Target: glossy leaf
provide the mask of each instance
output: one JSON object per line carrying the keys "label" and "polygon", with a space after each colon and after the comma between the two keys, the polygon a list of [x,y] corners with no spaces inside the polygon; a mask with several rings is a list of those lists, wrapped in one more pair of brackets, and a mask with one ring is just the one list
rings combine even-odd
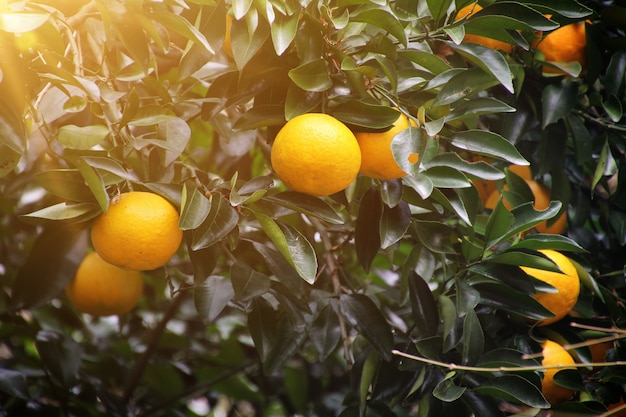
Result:
{"label": "glossy leaf", "polygon": [[450,143],[454,146],[458,148],[474,152],[480,155],[501,159],[517,165],[529,165],[528,161],[524,158],[514,146],[503,137],[496,133],[487,131],[475,130],[459,131],[450,139]]}
{"label": "glossy leaf", "polygon": [[206,219],[210,212],[211,208],[211,198],[207,198],[200,190],[194,187],[189,191],[187,185],[184,185],[182,194],[179,227],[182,230],[190,230],[198,228]]}
{"label": "glossy leaf", "polygon": [[23,220],[32,222],[45,221],[57,221],[80,222],[89,220],[95,217],[101,213],[100,207],[92,203],[86,203],[68,204],[63,202],[20,216]]}
{"label": "glossy leaf", "polygon": [[[432,103],[433,106],[438,106],[451,105],[465,99],[475,95],[498,84],[498,82],[490,73],[486,72],[479,68],[472,68],[470,69],[461,71],[456,73],[444,84]],[[441,123],[445,121],[442,117]]]}
{"label": "glossy leaf", "polygon": [[62,223],[55,224],[51,223],[46,226],[36,240],[25,262],[20,268],[13,286],[11,305],[14,308],[33,308],[49,301],[61,292],[73,277],[86,252],[88,237],[84,229],[77,225],[69,225]]}
{"label": "glossy leaf", "polygon": [[484,382],[478,387],[474,388],[474,391],[515,403],[523,404],[531,407],[545,409],[550,407],[550,405],[543,396],[539,388],[521,376],[517,375],[503,375]]}
{"label": "glossy leaf", "polygon": [[288,74],[290,79],[300,88],[306,91],[315,92],[322,92],[329,89],[332,85],[332,80],[329,75],[326,61],[319,59],[301,65],[290,70]]}
{"label": "glossy leaf", "polygon": [[444,402],[452,402],[458,400],[465,392],[467,388],[462,386],[459,386],[454,383],[454,379],[456,376],[456,372],[452,372],[454,371],[448,373],[442,381],[437,385],[433,391],[433,396]]}
{"label": "glossy leaf", "polygon": [[391,148],[394,159],[403,171],[410,175],[414,176],[417,172],[419,165],[412,160],[412,156],[419,155],[422,151],[424,145],[423,140],[423,134],[421,130],[416,128],[411,127],[398,132],[392,139],[391,144]]}
{"label": "glossy leaf", "polygon": [[408,276],[409,288],[409,293],[415,326],[418,338],[427,338],[433,336],[437,333],[438,325],[438,311],[436,302],[432,293],[427,283],[415,272],[411,271]]}
{"label": "glossy leaf", "polygon": [[381,218],[383,214],[383,206],[378,189],[371,187],[363,196],[361,200],[355,226],[355,245],[358,259],[361,265],[366,272],[369,270],[374,259],[381,247],[381,239],[380,230]]}
{"label": "glossy leaf", "polygon": [[341,314],[350,325],[354,327],[375,347],[385,360],[391,360],[391,350],[393,347],[393,337],[389,326],[374,302],[368,296],[361,294],[342,294],[339,298],[339,303]]}
{"label": "glossy leaf", "polygon": [[578,93],[576,84],[572,82],[565,82],[560,85],[550,85],[545,88],[542,93],[543,115],[542,125],[544,128],[550,124],[554,123],[569,114],[576,104],[577,94]]}
{"label": "glossy leaf", "polygon": [[481,298],[481,304],[504,310],[514,314],[529,318],[530,319],[541,320],[547,318],[554,317],[554,314],[533,299],[531,296],[514,291],[507,285],[492,283],[484,283],[473,287],[480,292]]}
{"label": "glossy leaf", "polygon": [[222,239],[236,227],[239,217],[235,209],[228,203],[224,197],[216,195],[211,199],[211,209],[208,215],[199,227],[194,230],[191,248],[197,250],[211,246]]}
{"label": "glossy leaf", "polygon": [[79,344],[67,335],[57,332],[49,330],[42,330],[37,333],[35,345],[38,353],[44,366],[50,374],[54,381],[62,387],[68,389],[73,385],[76,380],[78,371],[81,363],[82,350]]}
{"label": "glossy leaf", "polygon": [[74,125],[65,125],[60,127],[57,134],[57,138],[60,143],[72,149],[89,149],[103,141],[110,133],[107,127],[103,125],[94,125],[81,127]]}
{"label": "glossy leaf", "polygon": [[233,298],[235,294],[233,286],[229,280],[223,277],[213,275],[200,282],[195,282],[193,290],[194,301],[194,305],[200,317],[204,323],[210,323],[214,321]]}
{"label": "glossy leaf", "polygon": [[324,360],[334,351],[341,339],[341,333],[339,320],[336,311],[332,308],[331,304],[326,304],[317,314],[309,330],[309,338],[314,347],[322,360]]}
{"label": "glossy leaf", "polygon": [[295,211],[302,212],[319,218],[333,224],[343,224],[344,220],[337,211],[322,199],[305,194],[292,191],[285,191],[280,193],[265,197],[265,199],[281,206],[289,208]]}
{"label": "glossy leaf", "polygon": [[351,16],[352,21],[367,23],[380,28],[394,36],[402,45],[407,46],[407,37],[403,27],[396,17],[393,14],[386,10],[377,8],[371,8],[360,12],[359,12]]}
{"label": "glossy leaf", "polygon": [[465,365],[474,365],[480,356],[482,355],[485,343],[485,338],[481,323],[475,311],[476,310],[469,310],[463,321],[462,358],[462,363]]}
{"label": "glossy leaf", "polygon": [[509,93],[514,93],[511,71],[506,60],[500,53],[490,48],[480,45],[465,43],[459,45],[449,44],[453,49],[487,73],[492,75]]}
{"label": "glossy leaf", "polygon": [[291,44],[296,34],[299,17],[298,13],[290,16],[284,16],[279,13],[271,26],[271,35],[275,51],[278,56],[283,54]]}
{"label": "glossy leaf", "polygon": [[240,302],[244,302],[260,296],[266,293],[270,287],[270,279],[265,275],[256,271],[246,264],[239,262],[235,262],[232,266],[230,272],[231,279],[234,292],[234,299]]}
{"label": "glossy leaf", "polygon": [[382,215],[380,221],[380,232],[381,248],[386,249],[399,241],[404,236],[410,225],[411,215],[409,206],[405,201],[400,201],[396,206],[390,207],[384,204]]}

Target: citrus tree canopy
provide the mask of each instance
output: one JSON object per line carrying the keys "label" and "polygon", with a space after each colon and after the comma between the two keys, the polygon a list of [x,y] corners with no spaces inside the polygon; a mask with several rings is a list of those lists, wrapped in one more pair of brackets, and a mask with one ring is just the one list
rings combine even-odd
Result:
{"label": "citrus tree canopy", "polygon": [[360,416],[477,417],[624,414],[626,378],[626,157],[626,4],[615,0],[0,0],[0,416]]}

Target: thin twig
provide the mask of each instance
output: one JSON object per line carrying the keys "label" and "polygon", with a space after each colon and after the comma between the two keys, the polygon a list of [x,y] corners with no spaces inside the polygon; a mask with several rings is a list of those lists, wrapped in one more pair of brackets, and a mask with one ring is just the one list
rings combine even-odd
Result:
{"label": "thin twig", "polygon": [[123,395],[123,401],[126,405],[128,403],[144,372],[148,364],[150,359],[155,352],[161,337],[165,329],[167,324],[172,318],[184,299],[186,293],[178,293],[180,294],[173,299],[161,320],[157,325],[152,332],[150,341],[145,351],[136,364],[132,371],[126,388]]}
{"label": "thin twig", "polygon": [[604,362],[599,362],[580,364],[579,363],[563,365],[552,365],[546,366],[538,365],[534,365],[514,367],[476,367],[443,362],[409,354],[396,350],[391,350],[392,354],[400,356],[417,361],[437,366],[450,370],[459,370],[483,373],[504,372],[537,371],[543,372],[549,369],[585,368],[591,366],[595,367],[610,366],[626,365],[626,361]]}

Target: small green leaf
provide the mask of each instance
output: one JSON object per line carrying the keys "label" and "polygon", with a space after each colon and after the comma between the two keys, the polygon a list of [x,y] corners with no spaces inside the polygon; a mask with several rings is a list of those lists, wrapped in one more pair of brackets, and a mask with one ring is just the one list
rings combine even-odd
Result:
{"label": "small green leaf", "polygon": [[109,129],[103,125],[93,125],[81,127],[74,125],[65,125],[60,127],[57,133],[57,140],[66,147],[73,149],[84,150],[89,149],[101,143],[110,133]]}
{"label": "small green leaf", "polygon": [[214,321],[233,298],[234,294],[233,285],[229,280],[219,276],[211,275],[206,280],[199,282],[195,282],[193,289],[195,307],[203,323],[210,323]]}
{"label": "small green leaf", "polygon": [[543,396],[540,389],[535,385],[520,375],[504,375],[486,381],[474,388],[474,391],[515,403],[527,405],[531,407],[545,409],[550,408],[550,405]]}
{"label": "small green leaf", "polygon": [[467,388],[465,387],[459,386],[454,383],[454,379],[457,373],[452,371],[447,374],[443,380],[436,385],[433,391],[433,396],[438,399],[445,402],[449,403],[458,400],[465,392]]}
{"label": "small green leaf", "polygon": [[326,61],[322,59],[317,59],[301,65],[290,70],[288,73],[289,78],[300,88],[306,91],[317,92],[322,92],[329,89],[333,84],[328,71]]}
{"label": "small green leaf", "polygon": [[179,228],[182,230],[188,230],[195,229],[203,223],[209,214],[211,209],[211,199],[206,197],[197,187],[193,187],[189,192],[186,183],[183,187],[179,224]]}

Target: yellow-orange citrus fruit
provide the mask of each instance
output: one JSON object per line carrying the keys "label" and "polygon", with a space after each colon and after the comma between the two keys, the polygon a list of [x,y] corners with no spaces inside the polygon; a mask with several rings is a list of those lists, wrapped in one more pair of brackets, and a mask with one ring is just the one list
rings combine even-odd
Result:
{"label": "yellow-orange citrus fruit", "polygon": [[590,350],[592,358],[592,362],[596,362],[597,363],[605,361],[606,355],[609,350],[614,346],[614,342],[608,341],[607,342],[595,343],[589,345],[588,347]]}
{"label": "yellow-orange citrus fruit", "polygon": [[[477,189],[484,206],[486,207],[487,202],[491,196],[497,189],[495,180],[487,180],[473,179],[472,181]],[[526,166],[511,164],[508,168],[517,175],[526,180],[532,180],[532,174],[530,166]],[[491,210],[495,205],[499,194],[496,194],[490,204],[492,205]]]}
{"label": "yellow-orange citrus fruit", "polygon": [[96,251],[105,261],[124,269],[141,271],[159,268],[169,261],[180,245],[183,235],[178,226],[179,220],[179,215],[175,207],[162,197],[150,192],[133,191],[122,194],[112,200],[107,212],[100,215],[93,223],[91,233],[91,240]]}
{"label": "yellow-orange citrus fruit", "polygon": [[573,390],[557,385],[554,379],[555,374],[562,369],[572,369],[575,362],[571,355],[559,344],[550,340],[547,340],[541,344],[543,357],[542,366],[546,367],[559,366],[559,368],[554,368],[546,369],[542,381],[542,392],[547,401],[554,405],[572,398]]}
{"label": "yellow-orange citrus fruit", "polygon": [[[386,180],[400,178],[408,174],[396,163],[391,148],[391,143],[394,136],[409,127],[409,118],[402,113],[389,130],[382,132],[356,132],[355,136],[359,144],[361,152],[361,160],[360,173],[368,177]],[[413,164],[417,163],[419,156],[416,152],[409,156],[409,162]],[[416,126],[415,122],[411,121],[411,126]]]}
{"label": "yellow-orange citrus fruit", "polygon": [[65,288],[66,294],[70,301],[79,311],[96,316],[122,315],[134,308],[142,296],[144,283],[140,272],[125,270],[106,262],[95,252],[91,252],[81,262],[74,278]]}
{"label": "yellow-orange citrus fruit", "polygon": [[573,308],[577,302],[580,291],[580,280],[576,269],[572,262],[564,255],[559,252],[552,250],[538,250],[544,255],[558,266],[561,272],[556,272],[527,267],[520,267],[525,273],[554,287],[557,292],[541,292],[537,293],[533,296],[537,301],[554,314],[554,317],[549,318],[539,321],[537,325],[541,326],[556,322],[566,316]]}
{"label": "yellow-orange citrus fruit", "polygon": [[[533,180],[525,180],[530,189],[534,197],[534,202],[533,206],[535,209],[540,211],[548,208],[550,204],[550,191],[545,185]],[[539,233],[553,234],[560,234],[565,231],[567,223],[566,213],[564,212],[548,227],[548,221],[545,221],[534,227]],[[496,190],[493,191],[484,204],[485,208],[492,209],[494,208],[500,196],[500,192]],[[506,207],[510,209],[511,205],[504,199],[503,201]],[[507,190],[506,185],[502,189]]]}
{"label": "yellow-orange citrus fruit", "polygon": [[[587,45],[585,23],[579,22],[565,25],[547,34],[538,40],[536,44],[536,49],[542,52],[546,61],[553,62],[579,62],[584,69],[586,62],[586,47]],[[553,67],[544,66],[543,71],[551,73],[562,73],[562,71]]]}
{"label": "yellow-orange citrus fruit", "polygon": [[226,53],[226,54],[232,58],[233,56],[232,46],[231,41],[231,29],[233,18],[230,14],[226,13],[226,19],[225,34],[223,43],[222,48]]}
{"label": "yellow-orange citrus fruit", "polygon": [[[478,44],[495,50],[500,50],[507,53],[511,53],[515,47],[512,44],[479,35],[471,34],[465,34],[463,42]],[[469,18],[469,17],[483,9],[478,3],[472,3],[460,9],[457,14],[455,21],[465,18]]]}
{"label": "yellow-orange citrus fruit", "polygon": [[278,177],[290,188],[297,191],[317,196],[324,196],[336,193],[344,189],[353,182],[358,174],[361,163],[361,152],[357,141],[351,130],[340,121],[330,115],[319,113],[308,113],[297,116],[290,120],[281,128],[274,141],[271,151],[271,163]]}

